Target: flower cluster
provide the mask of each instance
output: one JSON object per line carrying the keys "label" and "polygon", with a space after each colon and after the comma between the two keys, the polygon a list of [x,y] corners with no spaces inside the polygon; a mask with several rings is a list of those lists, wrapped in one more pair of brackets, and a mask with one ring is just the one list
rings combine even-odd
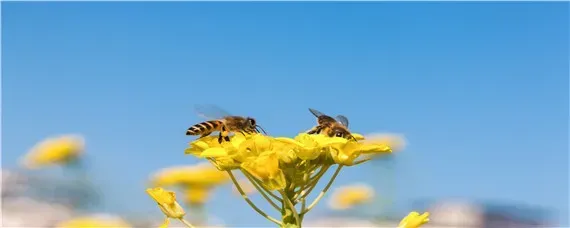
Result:
{"label": "flower cluster", "polygon": [[[387,143],[373,140],[364,140],[363,135],[353,134],[357,140],[352,140],[336,137],[328,137],[324,135],[313,135],[302,133],[293,138],[281,137],[273,137],[260,134],[237,134],[231,137],[229,142],[219,143],[217,136],[206,136],[191,142],[185,153],[207,159],[221,171],[226,171],[246,201],[259,213],[271,221],[281,226],[300,226],[304,215],[313,208],[329,188],[343,166],[354,166],[365,162],[379,155],[393,153],[392,148]],[[241,171],[261,194],[282,216],[281,221],[273,218],[257,208],[245,195],[232,173],[235,169]],[[310,205],[306,206],[306,198],[329,168],[335,165],[339,165],[326,187]],[[300,212],[295,208],[296,204],[302,204]]]}
{"label": "flower cluster", "polygon": [[[307,180],[303,178],[305,174],[318,168],[336,164],[348,166],[359,164],[368,160],[359,160],[359,155],[370,154],[384,154],[393,152],[387,144],[375,143],[364,143],[352,140],[321,135],[312,135],[301,133],[292,139],[283,137],[276,138],[259,134],[245,135],[237,134],[233,136],[229,142],[218,143],[217,137],[213,136],[204,137],[190,143],[190,147],[186,149],[185,153],[208,159],[220,170],[226,170],[243,169],[261,181],[265,187],[271,190],[282,190],[292,184],[299,186],[306,184]],[[365,139],[360,135],[355,134],[358,139]],[[287,183],[288,179],[292,183]]]}

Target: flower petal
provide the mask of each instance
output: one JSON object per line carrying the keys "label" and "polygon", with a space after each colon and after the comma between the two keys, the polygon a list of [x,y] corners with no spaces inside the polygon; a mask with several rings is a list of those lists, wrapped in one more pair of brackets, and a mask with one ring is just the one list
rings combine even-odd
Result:
{"label": "flower petal", "polygon": [[210,148],[208,149],[207,149],[200,154],[200,157],[207,158],[214,158],[228,156],[226,149],[222,148]]}

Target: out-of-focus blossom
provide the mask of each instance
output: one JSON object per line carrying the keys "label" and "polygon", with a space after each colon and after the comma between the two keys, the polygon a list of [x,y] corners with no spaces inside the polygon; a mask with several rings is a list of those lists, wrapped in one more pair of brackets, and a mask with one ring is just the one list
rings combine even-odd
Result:
{"label": "out-of-focus blossom", "polygon": [[150,188],[146,190],[148,195],[155,200],[161,210],[166,216],[164,223],[161,227],[167,227],[170,222],[170,218],[177,219],[181,219],[184,217],[185,213],[184,209],[182,208],[176,200],[176,195],[174,192],[165,190],[162,188],[158,187],[156,188]]}
{"label": "out-of-focus blossom", "polygon": [[23,166],[30,169],[40,168],[46,166],[66,164],[79,158],[84,150],[84,140],[82,136],[78,135],[64,135],[61,136],[45,139],[34,146],[24,157],[22,161]]}
{"label": "out-of-focus blossom", "polygon": [[89,216],[79,217],[58,223],[55,227],[62,228],[86,228],[105,227],[124,228],[128,228],[133,227],[128,223],[119,217],[103,215],[105,216],[98,215],[94,216]]}
{"label": "out-of-focus blossom", "polygon": [[400,223],[398,227],[399,228],[417,228],[428,222],[429,222],[429,212],[426,212],[420,215],[419,213],[414,211],[414,212],[409,213]]}
{"label": "out-of-focus blossom", "polygon": [[[247,179],[239,179],[237,181],[244,193],[247,195],[253,194],[253,193],[257,192],[257,190],[253,184]],[[232,190],[234,194],[240,195],[240,194],[236,187],[234,186],[233,186]]]}
{"label": "out-of-focus blossom", "polygon": [[390,133],[373,133],[365,136],[362,140],[365,143],[370,143],[382,145],[386,145],[386,146],[390,147],[393,152],[401,151],[401,150],[405,149],[407,143],[404,135],[400,134]]}
{"label": "out-of-focus blossom", "polygon": [[160,186],[164,187],[168,186],[177,185],[198,186],[202,187],[206,186],[211,187],[227,183],[229,180],[227,173],[218,170],[210,164],[206,163],[200,163],[196,165],[171,167],[160,170],[153,175],[150,181],[153,186]]}
{"label": "out-of-focus blossom", "polygon": [[190,205],[194,205],[198,206],[200,205],[204,205],[209,198],[210,195],[212,191],[212,189],[208,187],[192,186],[194,187],[189,187],[185,189],[184,190],[184,202]]}
{"label": "out-of-focus blossom", "polygon": [[380,226],[372,221],[367,220],[360,218],[342,217],[337,216],[333,217],[325,217],[308,220],[303,225],[303,227],[390,227],[388,226]]}
{"label": "out-of-focus blossom", "polygon": [[336,210],[343,210],[347,209],[363,204],[370,202],[374,196],[374,192],[373,188],[365,184],[354,184],[338,187],[332,194],[329,203],[330,208]]}

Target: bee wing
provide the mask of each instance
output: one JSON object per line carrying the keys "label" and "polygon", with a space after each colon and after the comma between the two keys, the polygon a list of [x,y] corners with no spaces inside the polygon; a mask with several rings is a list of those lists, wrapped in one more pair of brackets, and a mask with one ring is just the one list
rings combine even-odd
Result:
{"label": "bee wing", "polygon": [[199,116],[206,119],[220,119],[231,115],[230,113],[214,105],[208,105],[202,104],[200,105],[195,105],[194,108],[198,116]]}
{"label": "bee wing", "polygon": [[318,118],[318,117],[322,116],[326,115],[321,112],[311,108],[309,108],[309,111]]}
{"label": "bee wing", "polygon": [[346,127],[348,127],[349,123],[348,118],[342,115],[337,115],[336,117],[337,121],[338,121]]}

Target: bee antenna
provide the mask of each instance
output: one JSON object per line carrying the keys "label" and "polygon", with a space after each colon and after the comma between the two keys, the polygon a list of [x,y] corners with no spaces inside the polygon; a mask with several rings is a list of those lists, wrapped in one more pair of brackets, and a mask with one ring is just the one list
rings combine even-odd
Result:
{"label": "bee antenna", "polygon": [[260,129],[266,136],[267,134],[263,128],[261,126],[257,125],[255,126],[257,131],[259,132],[259,130],[257,129]]}
{"label": "bee antenna", "polygon": [[359,141],[351,134],[350,133],[351,138],[355,141]]}

